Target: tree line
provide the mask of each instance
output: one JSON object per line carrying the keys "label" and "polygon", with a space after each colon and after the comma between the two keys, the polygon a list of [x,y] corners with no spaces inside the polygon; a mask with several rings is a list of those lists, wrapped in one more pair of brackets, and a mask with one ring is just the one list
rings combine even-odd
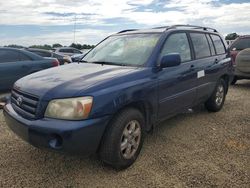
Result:
{"label": "tree line", "polygon": [[[56,43],[52,45],[45,44],[43,45],[32,45],[28,47],[31,48],[36,48],[48,50],[52,50],[53,48],[57,48],[62,47],[64,46],[58,43]],[[73,47],[80,50],[85,49],[90,49],[95,47],[95,45],[83,44],[73,43],[69,46],[72,47]],[[25,47],[20,45],[12,44],[10,45],[3,46],[5,47],[20,48],[27,48]]]}
{"label": "tree line", "polygon": [[[37,48],[41,49],[50,50],[54,48],[62,47],[64,46],[59,43],[56,43],[52,45],[44,44],[46,45],[32,45],[28,47],[30,48]],[[95,45],[83,44],[75,43],[73,43],[69,46],[72,47],[73,47],[80,50],[85,49],[90,49],[95,47]],[[235,40],[239,35],[236,33],[231,33],[226,35],[225,40]],[[25,48],[24,46],[13,44],[9,45],[5,46],[5,47],[20,48]]]}

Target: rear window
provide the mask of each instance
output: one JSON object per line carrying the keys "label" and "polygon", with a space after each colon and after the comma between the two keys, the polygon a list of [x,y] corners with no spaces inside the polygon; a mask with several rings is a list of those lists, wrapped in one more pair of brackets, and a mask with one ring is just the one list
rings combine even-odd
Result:
{"label": "rear window", "polygon": [[196,59],[202,58],[210,56],[210,50],[208,42],[206,37],[205,34],[199,33],[190,33],[191,39],[194,47],[195,55]]}
{"label": "rear window", "polygon": [[20,61],[31,61],[32,59],[28,56],[26,54],[20,53],[19,52],[19,57]]}
{"label": "rear window", "polygon": [[231,45],[230,49],[233,50],[231,49],[236,48],[236,50],[242,50],[248,48],[250,48],[250,38],[241,38],[237,40]]}
{"label": "rear window", "polygon": [[73,49],[60,49],[59,52],[68,53],[73,53]]}
{"label": "rear window", "polygon": [[221,39],[218,35],[211,35],[211,37],[213,41],[215,48],[217,54],[222,54],[226,53],[224,44],[223,43]]}
{"label": "rear window", "polygon": [[75,50],[74,48],[73,52],[77,54],[81,54],[82,52],[78,50]]}
{"label": "rear window", "polygon": [[34,51],[35,54],[36,52],[36,54],[41,56],[44,57],[51,57],[51,53],[38,51]]}

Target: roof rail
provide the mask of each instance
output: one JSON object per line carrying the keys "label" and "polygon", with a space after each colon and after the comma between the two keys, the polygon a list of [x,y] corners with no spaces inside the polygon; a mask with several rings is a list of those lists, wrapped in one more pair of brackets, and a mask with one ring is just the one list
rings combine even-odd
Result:
{"label": "roof rail", "polygon": [[117,34],[131,31],[136,31],[138,29],[126,29],[128,30],[123,30],[118,32]]}
{"label": "roof rail", "polygon": [[[217,30],[213,28],[207,27],[198,26],[194,25],[171,25],[173,26],[166,27],[166,31],[167,30],[179,27],[189,27],[195,29],[201,29],[206,31],[211,30],[214,32],[217,32]],[[162,28],[164,28],[163,26]]]}

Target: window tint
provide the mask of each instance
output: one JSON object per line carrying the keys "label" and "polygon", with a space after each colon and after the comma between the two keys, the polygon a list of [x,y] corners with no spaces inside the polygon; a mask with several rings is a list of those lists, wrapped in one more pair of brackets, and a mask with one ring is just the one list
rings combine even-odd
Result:
{"label": "window tint", "polygon": [[73,49],[74,53],[79,54],[81,54],[81,51],[77,50],[74,49],[74,51]]}
{"label": "window tint", "polygon": [[15,51],[7,50],[0,50],[0,63],[9,62],[14,62],[19,61],[19,53]]}
{"label": "window tint", "polygon": [[34,51],[32,52],[43,57],[51,57],[51,53],[47,52],[38,51]]}
{"label": "window tint", "polygon": [[225,49],[224,44],[222,42],[221,38],[219,36],[215,35],[211,35],[212,40],[213,40],[217,55],[218,54],[222,54],[226,52]]}
{"label": "window tint", "polygon": [[191,60],[191,55],[190,48],[187,36],[185,33],[177,33],[170,35],[170,36],[165,43],[163,48],[161,52],[161,56],[159,57],[162,57],[168,54],[173,53],[179,53],[181,57],[182,62],[188,61]]}
{"label": "window tint", "polygon": [[55,53],[52,53],[52,57],[59,58],[63,58],[63,56]]}
{"label": "window tint", "polygon": [[21,61],[31,61],[32,59],[25,54],[21,53],[19,53],[20,62]]}
{"label": "window tint", "polygon": [[60,49],[59,52],[69,53],[73,53],[73,49]]}
{"label": "window tint", "polygon": [[236,48],[236,50],[242,50],[248,48],[250,48],[250,38],[242,38],[240,39],[235,41],[230,48],[232,50],[234,48]]}
{"label": "window tint", "polygon": [[214,55],[216,54],[215,51],[213,43],[209,35],[206,35],[206,36],[208,40],[211,51],[211,54]]}
{"label": "window tint", "polygon": [[190,34],[192,42],[194,47],[195,55],[196,59],[202,58],[210,56],[210,51],[208,42],[206,38],[205,34],[199,33],[192,33]]}

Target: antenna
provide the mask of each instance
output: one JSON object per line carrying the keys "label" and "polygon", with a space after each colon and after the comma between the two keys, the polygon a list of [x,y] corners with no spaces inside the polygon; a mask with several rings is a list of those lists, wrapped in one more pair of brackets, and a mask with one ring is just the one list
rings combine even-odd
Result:
{"label": "antenna", "polygon": [[74,24],[74,38],[73,43],[75,43],[75,39],[76,27],[76,15],[75,13]]}

